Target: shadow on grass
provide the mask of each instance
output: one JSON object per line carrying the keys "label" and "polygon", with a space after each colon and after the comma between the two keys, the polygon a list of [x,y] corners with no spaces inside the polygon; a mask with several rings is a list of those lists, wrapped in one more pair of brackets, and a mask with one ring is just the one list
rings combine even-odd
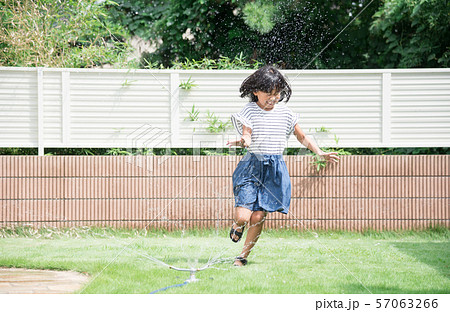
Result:
{"label": "shadow on grass", "polygon": [[[421,290],[404,288],[398,287],[389,287],[378,285],[366,285],[369,290],[374,294],[448,294],[449,290],[441,288],[429,288]],[[368,293],[366,292],[361,292],[361,285],[357,284],[351,284],[346,287],[344,291],[346,293]]]}
{"label": "shadow on grass", "polygon": [[403,253],[413,257],[419,261],[433,268],[443,276],[450,280],[450,242],[396,242],[391,244]]}

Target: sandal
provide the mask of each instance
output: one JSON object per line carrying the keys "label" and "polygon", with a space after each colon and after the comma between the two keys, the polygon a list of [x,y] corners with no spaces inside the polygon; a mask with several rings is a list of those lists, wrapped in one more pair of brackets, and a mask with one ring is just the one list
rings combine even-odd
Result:
{"label": "sandal", "polygon": [[[238,227],[235,229],[232,227],[229,235],[231,240],[236,243],[239,242],[243,234],[245,227],[245,225],[241,227]],[[235,235],[239,238],[236,240],[237,239],[233,239],[233,235]],[[238,228],[242,229],[240,230],[242,231],[237,231]]]}
{"label": "sandal", "polygon": [[[237,260],[241,262],[243,267],[244,266],[247,264],[247,259],[246,259],[242,257],[239,256],[234,259]],[[233,264],[236,266],[239,266],[235,264]]]}

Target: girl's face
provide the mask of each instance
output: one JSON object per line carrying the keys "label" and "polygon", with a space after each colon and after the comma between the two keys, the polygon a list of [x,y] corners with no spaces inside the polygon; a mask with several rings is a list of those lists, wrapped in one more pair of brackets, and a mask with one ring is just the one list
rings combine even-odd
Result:
{"label": "girl's face", "polygon": [[275,90],[274,90],[270,93],[268,93],[261,91],[252,92],[254,93],[254,95],[258,97],[258,101],[257,103],[262,109],[267,110],[272,110],[277,103],[279,102],[280,98],[280,93]]}

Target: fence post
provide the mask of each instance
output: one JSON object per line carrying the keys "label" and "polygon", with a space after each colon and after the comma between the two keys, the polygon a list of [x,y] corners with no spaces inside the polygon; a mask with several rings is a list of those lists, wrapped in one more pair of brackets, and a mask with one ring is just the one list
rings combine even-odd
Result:
{"label": "fence post", "polygon": [[180,125],[179,118],[180,103],[179,92],[179,88],[180,80],[178,72],[170,72],[170,91],[169,89],[170,96],[170,122],[171,144],[171,148],[178,146],[180,132],[179,125]]}
{"label": "fence post", "polygon": [[382,135],[381,142],[383,146],[391,146],[391,72],[386,72],[382,74]]}
{"label": "fence post", "polygon": [[44,103],[43,94],[44,90],[43,81],[43,68],[39,67],[37,69],[37,124],[38,146],[38,155],[43,157],[44,153]]}
{"label": "fence post", "polygon": [[70,72],[64,69],[61,73],[61,78],[62,112],[62,131],[61,136],[62,142],[66,148],[70,143],[70,124],[71,120],[70,115],[71,117],[70,104]]}

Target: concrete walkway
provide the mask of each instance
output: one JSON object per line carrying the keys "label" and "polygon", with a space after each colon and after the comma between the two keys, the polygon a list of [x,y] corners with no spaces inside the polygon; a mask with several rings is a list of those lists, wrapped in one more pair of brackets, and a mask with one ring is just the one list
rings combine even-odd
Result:
{"label": "concrete walkway", "polygon": [[0,268],[0,294],[57,294],[72,293],[82,288],[82,285],[88,281],[88,276],[80,273],[69,271],[34,270],[11,268]]}

